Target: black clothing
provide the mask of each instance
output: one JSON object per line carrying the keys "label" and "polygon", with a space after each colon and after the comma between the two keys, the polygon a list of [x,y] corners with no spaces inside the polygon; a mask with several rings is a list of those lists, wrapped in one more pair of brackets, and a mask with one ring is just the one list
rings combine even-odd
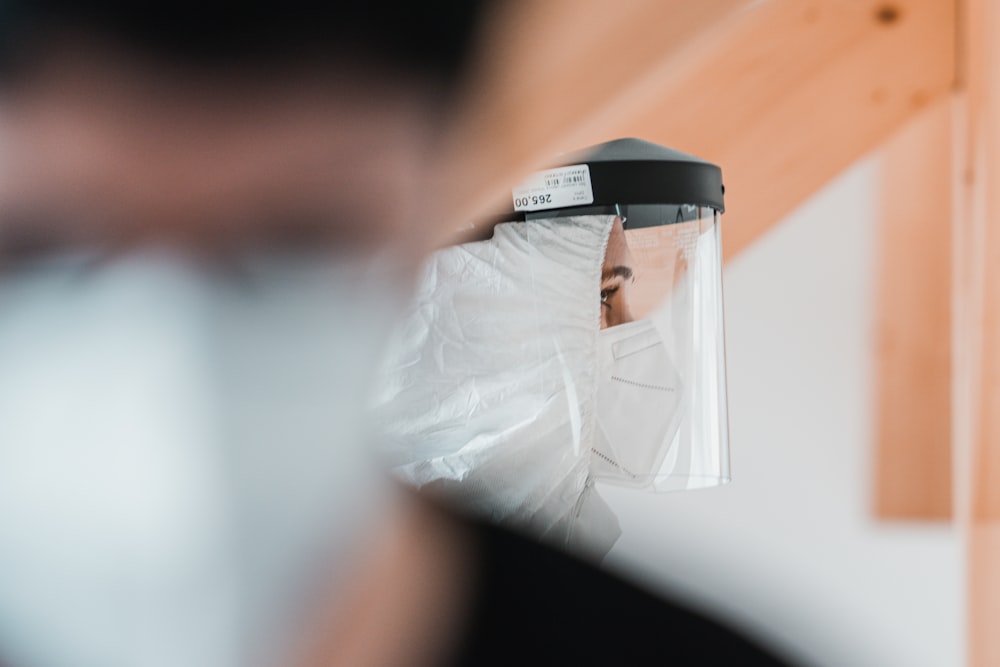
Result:
{"label": "black clothing", "polygon": [[535,665],[678,665],[773,666],[790,664],[742,635],[678,603],[656,597],[602,570],[508,531],[480,523],[468,525],[477,552],[475,592],[462,643],[449,665],[472,667]]}

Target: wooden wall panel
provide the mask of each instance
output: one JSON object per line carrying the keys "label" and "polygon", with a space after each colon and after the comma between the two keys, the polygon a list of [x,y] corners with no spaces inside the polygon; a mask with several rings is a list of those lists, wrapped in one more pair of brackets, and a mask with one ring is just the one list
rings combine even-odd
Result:
{"label": "wooden wall panel", "polygon": [[876,435],[875,513],[882,519],[951,519],[953,502],[952,465],[952,209],[953,143],[951,99],[944,99],[925,111],[892,138],[883,149],[877,276]]}

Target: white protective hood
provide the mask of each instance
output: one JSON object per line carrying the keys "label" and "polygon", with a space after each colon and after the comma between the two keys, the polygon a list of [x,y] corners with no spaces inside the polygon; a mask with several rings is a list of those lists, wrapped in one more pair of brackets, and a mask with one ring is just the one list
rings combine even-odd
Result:
{"label": "white protective hood", "polygon": [[596,493],[588,473],[593,442],[600,305],[601,268],[613,216],[593,215],[497,224],[492,239],[448,248],[433,255],[424,267],[412,307],[398,333],[378,402],[384,420],[388,461],[400,478],[416,487],[434,489],[462,507],[497,522],[523,529],[549,542],[598,558],[606,554],[620,534],[617,519]]}

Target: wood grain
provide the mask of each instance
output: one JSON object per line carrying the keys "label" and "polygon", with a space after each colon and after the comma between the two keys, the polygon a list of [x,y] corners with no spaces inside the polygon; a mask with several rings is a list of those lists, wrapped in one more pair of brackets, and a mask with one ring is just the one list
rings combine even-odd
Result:
{"label": "wood grain", "polygon": [[953,514],[952,417],[952,234],[953,117],[951,101],[942,99],[896,134],[884,147],[881,160],[881,204],[878,217],[877,286],[877,350],[875,514],[881,519],[948,520]]}
{"label": "wood grain", "polygon": [[995,37],[1000,29],[1000,7],[992,0],[966,0],[962,5],[959,81],[965,110],[961,210],[961,259],[957,273],[962,297],[958,352],[962,373],[957,379],[965,393],[963,441],[968,445],[967,465],[961,470],[961,488],[966,506],[964,522],[968,539],[968,634],[969,664],[978,667],[1000,665],[1000,529],[1000,225],[996,222],[1000,203],[1000,48]]}
{"label": "wood grain", "polygon": [[[955,0],[902,0],[891,3],[851,0],[771,0],[767,2],[640,0],[612,3],[554,1],[522,4],[505,19],[496,21],[498,37],[489,49],[491,66],[484,69],[483,87],[470,101],[462,128],[454,137],[449,183],[451,232],[507,205],[511,185],[527,172],[552,161],[559,152],[623,136],[635,136],[677,148],[721,164],[727,186],[727,215],[724,225],[725,256],[732,258],[839,172],[884,140],[916,113],[951,90],[954,80]],[[571,4],[588,10],[557,29],[539,30],[538,25],[555,26]]]}

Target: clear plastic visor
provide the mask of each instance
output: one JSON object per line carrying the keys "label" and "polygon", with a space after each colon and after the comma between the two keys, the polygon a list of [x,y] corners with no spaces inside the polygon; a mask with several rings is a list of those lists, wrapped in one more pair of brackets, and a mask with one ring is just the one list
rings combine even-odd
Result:
{"label": "clear plastic visor", "polygon": [[594,404],[595,424],[590,472],[597,481],[652,490],[695,489],[730,481],[728,440],[719,216],[715,209],[685,205],[636,205],[615,207],[616,216],[609,232],[601,274],[596,391]]}

